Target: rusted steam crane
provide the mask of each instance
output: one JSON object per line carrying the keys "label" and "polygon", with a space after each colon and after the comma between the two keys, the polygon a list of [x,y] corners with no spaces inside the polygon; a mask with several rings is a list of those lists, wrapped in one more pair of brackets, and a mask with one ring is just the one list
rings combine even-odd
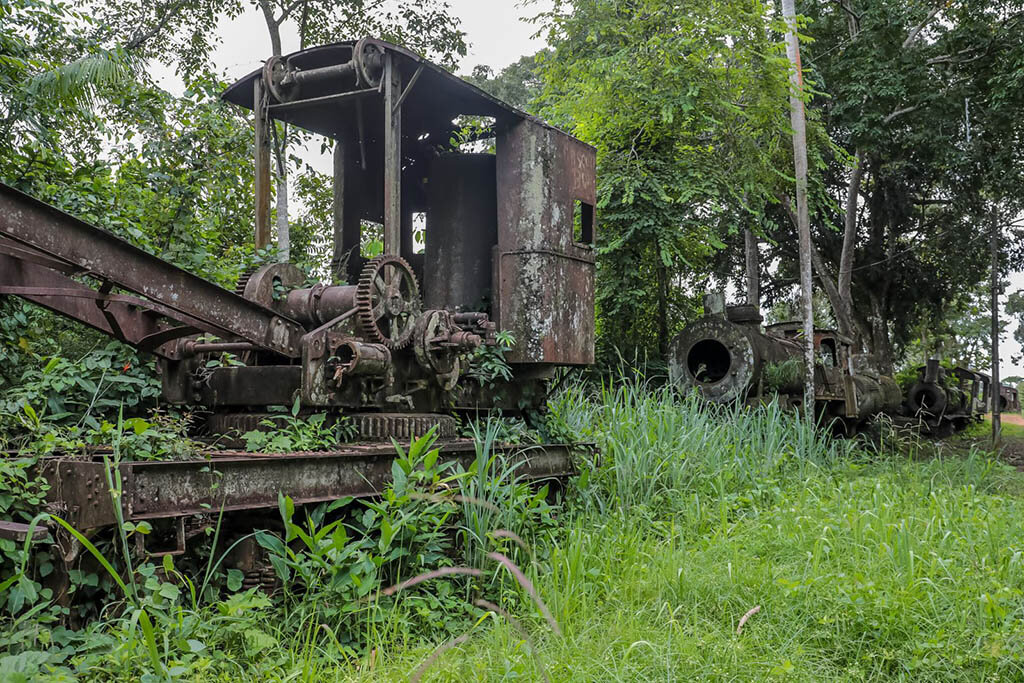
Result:
{"label": "rusted steam crane", "polygon": [[[166,401],[205,408],[210,434],[252,429],[271,405],[291,405],[297,396],[304,411],[349,416],[363,441],[405,439],[437,426],[445,457],[469,457],[473,444],[456,438],[453,411],[524,410],[543,404],[546,383],[557,367],[589,365],[594,357],[594,257],[595,149],[505,104],[411,52],[379,40],[367,39],[313,48],[272,60],[228,89],[223,99],[256,112],[256,241],[261,246],[268,240],[268,131],[276,119],[334,140],[335,267],[348,284],[308,284],[299,269],[287,263],[268,265],[242,279],[235,293],[221,288],[8,187],[0,187],[0,294],[17,295],[157,356]],[[362,443],[331,453],[293,453],[270,457],[231,452],[209,453],[214,460],[121,463],[126,520],[174,520],[179,531],[171,552],[183,552],[187,533],[208,510],[244,511],[275,507],[279,490],[302,504],[376,492],[390,476],[391,444]],[[81,528],[99,527],[115,521],[101,462],[56,458],[43,463],[55,508]],[[505,355],[514,379],[486,390],[464,375],[466,354],[494,342],[496,332],[510,332],[516,343]],[[546,446],[527,452],[524,472],[539,479],[570,472],[570,446]],[[491,123],[478,138],[493,138],[496,154],[462,153],[453,139],[465,115]],[[360,256],[361,233],[369,221],[383,225],[383,254],[369,260]],[[244,366],[206,368],[208,358],[235,353]],[[425,222],[425,247],[420,254],[414,229]]]}

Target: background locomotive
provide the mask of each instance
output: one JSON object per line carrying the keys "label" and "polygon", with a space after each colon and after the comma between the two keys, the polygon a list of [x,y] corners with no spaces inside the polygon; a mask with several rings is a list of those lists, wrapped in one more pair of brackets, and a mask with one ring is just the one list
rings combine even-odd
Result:
{"label": "background locomotive", "polygon": [[[903,391],[892,378],[879,373],[871,355],[852,353],[852,341],[832,330],[822,329],[815,331],[815,411],[819,418],[849,434],[881,413],[901,425],[917,425],[924,433],[946,436],[984,418],[990,397],[990,376],[964,368],[945,369],[934,359],[917,370],[917,379]],[[756,307],[747,305],[726,307],[722,295],[708,295],[705,316],[685,328],[672,342],[669,367],[671,381],[685,391],[697,391],[704,399],[718,403],[746,402],[755,404],[766,398],[776,398],[785,405],[795,407],[803,404],[804,368],[801,323],[781,323],[761,329],[762,318]],[[1003,405],[1011,406],[1012,397],[1006,392]]]}

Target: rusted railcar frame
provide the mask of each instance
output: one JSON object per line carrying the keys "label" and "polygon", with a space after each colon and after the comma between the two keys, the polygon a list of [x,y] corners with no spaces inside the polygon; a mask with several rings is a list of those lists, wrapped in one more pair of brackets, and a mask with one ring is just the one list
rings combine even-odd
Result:
{"label": "rusted railcar frame", "polygon": [[[391,480],[396,449],[389,444],[352,445],[335,451],[280,454],[254,454],[235,451],[213,451],[204,458],[178,461],[126,461],[116,465],[122,484],[121,509],[125,521],[168,519],[203,514],[235,513],[276,507],[279,492],[290,496],[296,504],[312,504],[347,497],[367,497],[380,494]],[[48,456],[37,465],[50,486],[48,501],[51,508],[75,527],[85,529],[109,526],[117,521],[103,460]],[[498,449],[526,480],[559,479],[574,475],[573,454],[590,447],[585,444],[502,447]],[[440,444],[440,461],[458,462],[467,468],[476,456],[474,441],[462,439]]]}
{"label": "rusted railcar frame", "polygon": [[298,323],[256,303],[239,296],[148,253],[105,231],[101,230],[8,186],[0,184],[0,236],[28,247],[56,261],[67,264],[81,273],[143,296],[165,310],[178,313],[188,319],[202,321],[206,327],[217,330],[223,337],[238,336],[256,345],[292,358],[301,357],[300,340],[305,331]]}

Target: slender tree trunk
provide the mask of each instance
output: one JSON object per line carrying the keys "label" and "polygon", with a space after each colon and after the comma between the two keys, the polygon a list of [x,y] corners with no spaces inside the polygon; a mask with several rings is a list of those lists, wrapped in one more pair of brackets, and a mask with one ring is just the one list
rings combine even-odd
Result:
{"label": "slender tree trunk", "polygon": [[795,0],[782,0],[783,15],[787,24],[786,43],[788,56],[792,66],[790,78],[791,86],[790,104],[791,114],[791,126],[793,130],[794,165],[796,184],[797,226],[800,254],[800,275],[802,298],[805,359],[804,411],[808,419],[814,419],[814,323],[813,318],[811,244],[807,198],[807,170],[806,123],[804,109],[802,71],[796,25]]}
{"label": "slender tree trunk", "polygon": [[991,341],[992,369],[991,373],[992,389],[992,438],[993,450],[998,449],[1001,438],[1001,396],[999,358],[999,288],[998,261],[998,248],[999,232],[998,223],[993,212],[990,244],[991,262]]}
{"label": "slender tree trunk", "polygon": [[658,255],[658,261],[657,268],[658,290],[658,321],[657,325],[658,333],[658,347],[659,353],[662,359],[667,361],[669,354],[669,345],[668,306],[668,271]]}
{"label": "slender tree trunk", "polygon": [[744,230],[745,246],[746,294],[748,305],[759,306],[759,262],[758,239],[752,230],[748,228]]}
{"label": "slender tree trunk", "polygon": [[842,333],[860,342],[858,333],[853,321],[852,280],[853,265],[857,235],[857,226],[858,202],[864,167],[863,153],[859,150],[855,156],[855,166],[851,171],[844,218],[844,229],[837,285],[840,310],[836,311],[838,324]]}
{"label": "slender tree trunk", "polygon": [[869,295],[872,314],[871,319],[871,346],[875,356],[879,370],[883,375],[893,375],[893,356],[892,345],[889,333],[886,311],[887,306],[885,296],[873,293]]}
{"label": "slender tree trunk", "polygon": [[[274,145],[274,150],[278,170],[276,182],[276,223],[278,238],[279,259],[287,262],[290,258],[290,228],[288,212],[287,145],[287,126],[283,126],[282,135],[278,144]],[[263,13],[270,37],[273,56],[281,56],[283,52],[280,30],[280,20],[274,18],[271,0],[258,0]],[[276,125],[272,121],[269,125]]]}

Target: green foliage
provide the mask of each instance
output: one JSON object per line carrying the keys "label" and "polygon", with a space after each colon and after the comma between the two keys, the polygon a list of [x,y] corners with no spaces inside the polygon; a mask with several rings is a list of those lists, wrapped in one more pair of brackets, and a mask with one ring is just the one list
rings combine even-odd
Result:
{"label": "green foliage", "polygon": [[[495,471],[494,455],[482,450],[468,472],[456,467],[454,461],[440,462],[433,430],[404,449],[396,444],[398,455],[392,465],[392,481],[379,500],[366,502],[364,509],[328,522],[328,517],[352,503],[348,498],[307,511],[304,521],[297,521],[295,505],[290,498],[282,497],[279,505],[285,529],[283,538],[260,532],[257,537],[284,585],[286,620],[299,625],[310,620],[340,625],[333,632],[337,644],[348,654],[364,653],[366,639],[376,632],[429,634],[442,633],[456,634],[465,627],[467,614],[473,611],[458,586],[458,577],[444,578],[443,569],[453,567],[455,552],[451,530],[458,527],[460,538],[473,538],[475,542],[465,553],[472,567],[484,566],[482,553],[492,547],[504,548],[508,541],[493,544],[486,535],[501,528],[484,529],[481,524],[503,521],[487,512],[492,508],[527,519],[542,513],[534,493],[507,478],[508,472]],[[404,592],[396,599],[400,583],[430,580],[430,590]],[[461,505],[454,499],[454,490],[463,492]]]}
{"label": "green foliage", "polygon": [[764,364],[762,372],[762,387],[765,394],[783,392],[794,386],[799,387],[804,379],[803,363],[795,358],[779,362]]}
{"label": "green foliage", "polygon": [[553,509],[547,502],[549,490],[547,485],[536,488],[529,485],[518,472],[520,464],[510,464],[494,447],[505,440],[506,426],[499,419],[489,419],[481,425],[472,424],[476,458],[456,481],[461,495],[461,523],[458,536],[459,546],[466,565],[476,567],[485,566],[488,553],[496,551],[516,560],[528,559],[523,547],[517,543],[517,539],[542,537],[553,520]]}
{"label": "green foliage", "polygon": [[545,49],[534,55],[526,55],[495,73],[491,67],[486,65],[478,65],[473,68],[471,74],[464,78],[493,96],[521,110],[533,113],[538,99],[542,94],[544,85],[540,72],[543,61],[549,57],[549,50]]}
{"label": "green foliage", "polygon": [[143,409],[153,406],[159,393],[159,386],[151,362],[145,362],[121,344],[112,341],[105,347],[88,353],[76,362],[59,356],[37,359],[41,366],[30,365],[24,369],[15,386],[8,389],[0,400],[0,414],[21,413],[24,406],[38,407],[40,415],[52,422],[79,421],[94,428],[100,428],[98,416],[112,414],[123,405],[131,409]]}
{"label": "green foliage", "polygon": [[665,356],[670,336],[696,311],[692,290],[714,251],[723,246],[723,238],[740,227],[757,225],[766,205],[775,201],[775,188],[783,178],[778,169],[787,167],[784,144],[789,127],[782,103],[788,99],[788,64],[776,31],[779,27],[768,7],[757,0],[726,0],[679,8],[677,3],[655,0],[624,4],[585,0],[557,2],[554,10],[544,16],[551,53],[540,61],[545,85],[542,113],[598,149],[598,250],[597,299],[602,360],[613,362],[616,348],[627,355]]}
{"label": "green foliage", "polygon": [[[104,556],[106,579],[118,588],[122,608],[75,632],[33,615],[0,630],[0,662],[6,675],[77,677],[86,681],[147,677],[219,680],[245,675],[259,679],[404,680],[424,665],[441,680],[516,676],[524,680],[746,678],[754,669],[781,680],[1016,680],[1022,672],[1019,643],[1024,495],[1023,475],[972,450],[955,451],[888,439],[882,448],[828,439],[774,406],[725,413],[639,384],[601,390],[574,383],[552,403],[552,419],[579,439],[599,441],[601,457],[582,461],[566,507],[547,508],[542,495],[515,482],[515,470],[491,458],[492,425],[481,430],[476,464],[465,471],[442,465],[430,435],[399,451],[388,490],[369,505],[347,500],[306,510],[281,497],[282,534],[259,534],[285,587],[270,597],[252,590],[223,595],[205,591],[169,559],[122,569],[123,561],[85,538],[86,552]],[[511,556],[552,614],[560,635],[547,625],[531,601],[518,599],[485,554],[496,551]],[[477,596],[498,590],[500,607],[516,614],[517,624],[471,606]],[[483,570],[478,578],[429,572],[466,565]],[[437,643],[459,637],[461,647],[431,658]],[[762,607],[737,634],[738,622],[755,604]],[[148,529],[123,524],[123,540]],[[422,582],[397,590],[397,583],[415,578]]]}
{"label": "green foliage", "polygon": [[505,355],[515,344],[515,337],[509,331],[503,331],[498,333],[494,344],[484,344],[478,347],[471,355],[468,360],[468,366],[464,375],[477,381],[481,387],[492,388],[500,381],[508,382],[513,379],[511,367],[505,359]]}
{"label": "green foliage", "polygon": [[690,495],[710,488],[728,496],[749,496],[786,476],[802,476],[849,457],[855,445],[850,441],[833,441],[793,412],[783,410],[776,402],[749,409],[742,406],[716,406],[702,403],[695,394],[679,398],[671,387],[655,389],[640,383],[604,386],[597,395],[590,395],[584,385],[571,387],[550,406],[553,417],[568,427],[576,427],[579,441],[597,440],[599,456],[586,466],[577,488],[586,503],[603,510],[641,506],[647,509],[670,510],[689,505]]}
{"label": "green foliage", "polygon": [[246,450],[251,452],[280,453],[300,451],[332,450],[355,438],[357,429],[351,419],[341,416],[333,416],[329,424],[327,414],[299,415],[300,402],[296,399],[290,414],[274,415],[261,421],[259,429],[247,432],[242,435]]}
{"label": "green foliage", "polygon": [[[973,310],[976,288],[988,275],[988,234],[994,221],[1006,227],[1001,270],[1019,268],[1021,256],[1017,234],[1022,203],[1018,188],[1024,173],[1021,124],[1014,112],[1022,105],[1019,68],[1024,54],[1019,2],[998,0],[939,6],[893,0],[852,1],[841,3],[805,3],[799,7],[808,20],[803,61],[809,78],[823,95],[810,102],[839,152],[822,148],[822,164],[813,171],[812,232],[824,265],[816,275],[834,280],[839,268],[852,156],[860,155],[865,176],[858,191],[851,292],[855,330],[884,366],[898,363],[904,350],[921,360],[917,343],[928,329],[937,333],[926,341],[974,363],[978,357],[972,343],[983,331]],[[767,259],[781,259],[780,278],[796,277],[798,254],[790,217],[780,211]]]}

